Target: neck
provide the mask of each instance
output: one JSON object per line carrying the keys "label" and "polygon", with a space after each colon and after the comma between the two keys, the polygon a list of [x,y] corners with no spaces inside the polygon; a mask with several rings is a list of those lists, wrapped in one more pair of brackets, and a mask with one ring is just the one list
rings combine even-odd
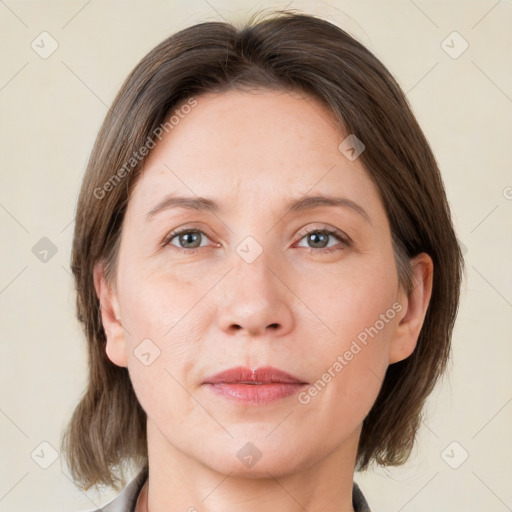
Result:
{"label": "neck", "polygon": [[[181,510],[193,512],[234,512],[242,509],[246,512],[262,512],[278,510],[282,512],[353,512],[352,499],[353,477],[360,427],[340,446],[329,452],[322,458],[309,465],[297,463],[301,453],[294,453],[288,464],[279,461],[279,457],[266,456],[266,465],[263,457],[249,470],[232,457],[201,457],[201,460],[183,452],[168,441],[148,418],[148,447],[149,477],[140,494],[136,508],[136,512],[162,512],[170,510]],[[225,453],[237,453],[236,447]],[[297,469],[293,472],[289,471],[290,466]]]}

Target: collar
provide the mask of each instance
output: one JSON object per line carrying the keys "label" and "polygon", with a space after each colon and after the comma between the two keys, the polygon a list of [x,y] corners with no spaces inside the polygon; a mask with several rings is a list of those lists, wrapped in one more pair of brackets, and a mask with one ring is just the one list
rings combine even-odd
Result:
{"label": "collar", "polygon": [[[134,512],[138,496],[142,488],[148,477],[148,467],[144,466],[140,471],[123,489],[120,494],[106,505],[101,508],[92,512]],[[352,501],[355,512],[371,512],[370,508],[361,490],[356,482],[353,483]]]}

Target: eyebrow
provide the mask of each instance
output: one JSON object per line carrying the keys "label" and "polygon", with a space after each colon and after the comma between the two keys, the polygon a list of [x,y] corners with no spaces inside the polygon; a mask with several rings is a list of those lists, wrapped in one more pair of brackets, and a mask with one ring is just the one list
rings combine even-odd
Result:
{"label": "eyebrow", "polygon": [[[342,207],[351,209],[361,215],[367,222],[371,224],[371,220],[369,215],[363,207],[357,203],[347,198],[324,195],[313,195],[290,200],[285,206],[285,211],[296,212],[300,212],[324,206]],[[153,208],[146,214],[146,221],[150,220],[159,213],[163,211],[175,208],[181,208],[198,211],[205,211],[213,213],[217,213],[220,209],[219,204],[210,199],[201,197],[195,197],[177,196],[172,194],[165,197]]]}

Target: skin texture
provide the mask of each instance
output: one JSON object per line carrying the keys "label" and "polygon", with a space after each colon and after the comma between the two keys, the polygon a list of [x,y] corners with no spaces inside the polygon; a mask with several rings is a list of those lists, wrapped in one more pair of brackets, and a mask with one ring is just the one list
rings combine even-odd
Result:
{"label": "skin texture", "polygon": [[[353,511],[351,497],[356,453],[362,422],[374,403],[388,365],[408,357],[414,350],[432,292],[432,259],[423,252],[413,260],[416,285],[409,298],[399,286],[386,213],[377,189],[359,160],[350,161],[337,147],[344,138],[327,108],[312,98],[286,92],[260,90],[251,92],[232,91],[198,96],[198,104],[161,140],[150,154],[130,199],[124,221],[115,282],[106,281],[101,263],[95,269],[95,286],[102,305],[102,318],[107,338],[106,355],[117,365],[127,367],[137,396],[148,417],[149,484],[140,497],[138,510],[231,511]],[[399,309],[361,349],[308,403],[300,403],[296,395],[261,405],[239,404],[213,394],[202,382],[207,377],[233,366],[274,366],[314,384],[350,348],[357,335],[374,324],[395,304]],[[286,201],[307,195],[325,194],[349,198],[367,210],[370,222],[350,207],[326,206],[293,213],[285,209]],[[146,220],[146,214],[170,193],[214,199],[221,207],[216,213],[179,208],[167,209]],[[160,350],[159,356],[147,367],[133,352],[145,338]],[[242,463],[236,453],[249,442],[259,449],[262,458],[250,468]],[[175,237],[168,246],[161,245],[169,233],[182,226],[200,231],[195,238]],[[321,230],[327,226],[350,238],[349,245],[332,235],[306,237],[305,229]],[[263,253],[249,264],[236,250],[247,246],[251,255],[259,245]],[[245,246],[247,236],[257,241]]]}

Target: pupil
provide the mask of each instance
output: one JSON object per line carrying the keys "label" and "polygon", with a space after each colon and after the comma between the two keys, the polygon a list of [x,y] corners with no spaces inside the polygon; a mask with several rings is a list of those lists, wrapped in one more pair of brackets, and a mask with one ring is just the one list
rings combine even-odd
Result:
{"label": "pupil", "polygon": [[[315,234],[310,235],[310,241],[314,244],[318,243],[318,240],[314,240],[318,238],[323,238],[325,239],[327,235],[325,234],[313,233]],[[322,243],[321,241],[320,244]],[[324,241],[325,243],[325,240]]]}
{"label": "pupil", "polygon": [[[186,234],[182,235],[182,245],[184,242],[185,246],[189,242],[193,244],[194,242],[193,238],[195,237],[196,239],[196,243],[199,238],[198,233],[184,233]],[[193,240],[187,240],[188,238],[189,237]]]}

